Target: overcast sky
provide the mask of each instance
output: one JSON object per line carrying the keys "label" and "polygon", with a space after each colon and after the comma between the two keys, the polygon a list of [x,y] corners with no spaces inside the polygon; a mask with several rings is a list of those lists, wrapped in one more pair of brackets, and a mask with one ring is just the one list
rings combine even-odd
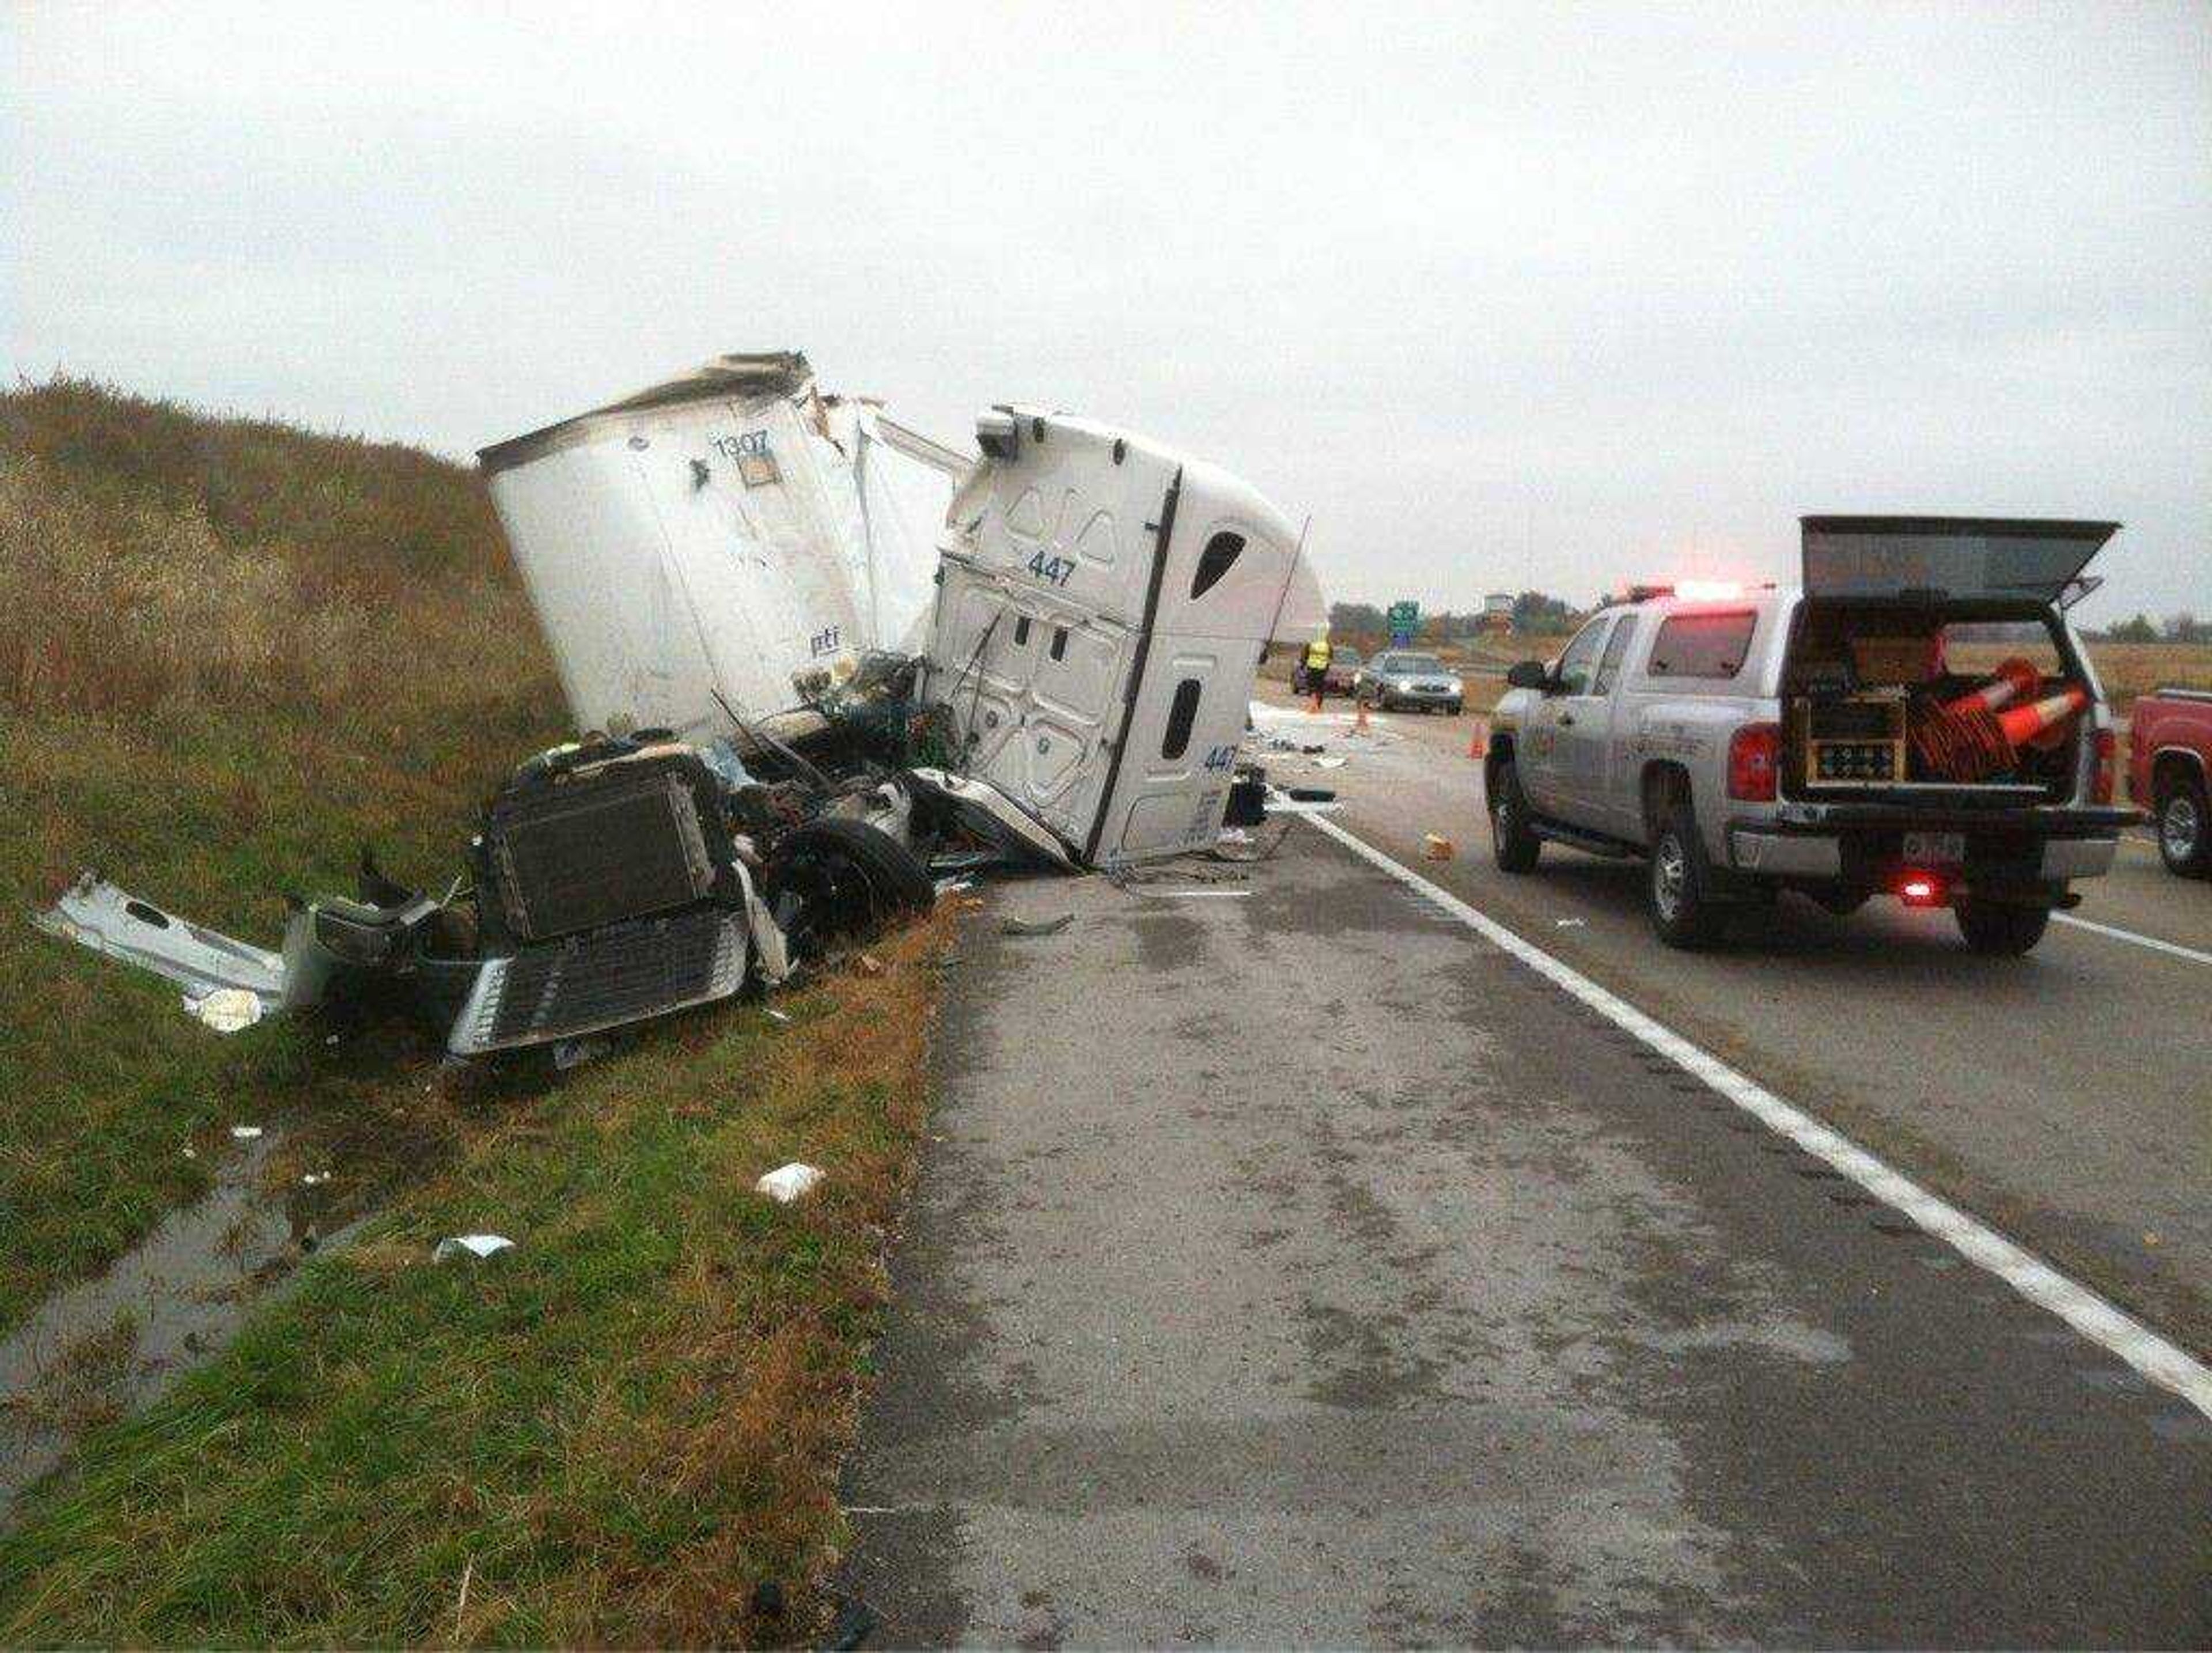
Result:
{"label": "overcast sky", "polygon": [[977,407],[1024,398],[1135,426],[1243,471],[1313,526],[1316,560],[1333,596],[1468,607],[1488,589],[1548,588],[1580,600],[1630,576],[1788,573],[1803,511],[1898,509],[2118,517],[2129,525],[2102,565],[2114,587],[2090,612],[2212,609],[2212,5],[1646,6],[900,8],[690,5],[51,4],[7,0],[0,100],[6,156],[0,368],[39,378],[61,367],[141,391],[468,452],[730,350],[802,348],[828,387],[881,393],[908,422],[969,449]]}

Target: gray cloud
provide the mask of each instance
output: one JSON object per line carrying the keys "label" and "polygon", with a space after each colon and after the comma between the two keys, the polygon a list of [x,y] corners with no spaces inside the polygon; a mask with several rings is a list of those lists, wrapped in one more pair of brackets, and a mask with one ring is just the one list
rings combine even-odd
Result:
{"label": "gray cloud", "polygon": [[2203,7],[1018,9],[994,14],[656,6],[374,9],[299,4],[276,9],[18,7],[6,27],[5,367],[37,376],[59,366],[196,400],[468,450],[727,349],[805,347],[831,384],[880,392],[922,427],[961,440],[977,405],[1018,396],[1124,420],[1222,459],[1315,520],[1316,557],[1340,594],[1466,605],[1485,590],[1534,584],[1577,595],[1657,571],[1786,573],[1799,511],[1879,507],[2113,515],[2127,520],[2098,611],[2212,606],[2212,21]]}

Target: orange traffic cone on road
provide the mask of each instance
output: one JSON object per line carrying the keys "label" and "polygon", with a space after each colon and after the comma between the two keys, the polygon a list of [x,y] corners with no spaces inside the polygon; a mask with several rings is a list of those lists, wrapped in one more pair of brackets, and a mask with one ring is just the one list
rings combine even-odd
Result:
{"label": "orange traffic cone on road", "polygon": [[1365,733],[1369,731],[1368,705],[1364,699],[1355,694],[1354,697],[1355,713],[1353,728],[1355,732]]}
{"label": "orange traffic cone on road", "polygon": [[1467,755],[1471,759],[1479,760],[1486,757],[1487,747],[1486,719],[1479,716],[1474,720]]}

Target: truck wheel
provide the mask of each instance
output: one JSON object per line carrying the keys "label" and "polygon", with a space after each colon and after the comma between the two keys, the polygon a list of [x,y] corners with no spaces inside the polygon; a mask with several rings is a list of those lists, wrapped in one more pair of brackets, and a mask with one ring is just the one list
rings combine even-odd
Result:
{"label": "truck wheel", "polygon": [[1969,949],[1977,954],[1996,957],[2021,957],[2033,949],[2043,937],[2049,924],[2050,912],[2046,908],[1967,899],[1959,902],[1954,909],[1954,918]]}
{"label": "truck wheel", "polygon": [[840,943],[862,939],[906,915],[929,909],[935,898],[934,884],[927,866],[896,838],[867,823],[835,817],[818,818],[789,830],[769,852],[761,883],[761,896],[784,929],[794,958],[816,959]]}
{"label": "truck wheel", "polygon": [[1499,766],[1489,799],[1495,864],[1503,872],[1517,874],[1532,872],[1537,866],[1542,843],[1529,824],[1529,812],[1515,765],[1509,761]]}
{"label": "truck wheel", "polygon": [[1677,801],[1661,827],[1650,850],[1648,885],[1649,909],[1655,929],[1664,942],[1677,948],[1697,951],[1719,941],[1726,927],[1728,907],[1712,898],[1703,842],[1689,804]]}
{"label": "truck wheel", "polygon": [[2169,871],[2184,877],[2203,876],[2212,865],[2212,812],[2208,811],[2206,793],[2202,782],[2191,775],[2169,775],[2161,780],[2154,794],[2154,821],[2162,860]]}

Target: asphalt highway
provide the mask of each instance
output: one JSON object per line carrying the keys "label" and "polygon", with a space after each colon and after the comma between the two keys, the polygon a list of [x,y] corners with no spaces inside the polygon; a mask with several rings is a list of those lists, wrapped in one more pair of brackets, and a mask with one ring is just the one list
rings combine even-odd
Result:
{"label": "asphalt highway", "polygon": [[[1341,805],[1329,818],[1444,887],[2087,1283],[2200,1356],[2212,1348],[2212,884],[2172,878],[2147,839],[2129,838],[2112,876],[2078,885],[2086,898],[2025,960],[1982,960],[1965,951],[1948,912],[1914,912],[1880,899],[1844,920],[1790,896],[1740,927],[1731,944],[1711,954],[1684,954],[1660,945],[1644,916],[1641,863],[1609,861],[1547,844],[1534,875],[1504,875],[1492,862],[1480,763],[1466,754],[1475,719],[1399,714],[1375,720],[1375,739],[1344,740],[1348,703],[1337,700],[1313,732],[1346,758],[1340,767],[1276,751],[1261,754],[1278,781],[1336,788]],[[1450,860],[1422,860],[1422,839],[1434,832],[1453,842]],[[1273,704],[1292,706],[1279,685],[1267,685]]]}
{"label": "asphalt highway", "polygon": [[[1295,822],[1265,861],[1159,868],[1125,890],[1097,877],[996,885],[963,929],[934,1040],[935,1095],[916,1194],[893,1254],[894,1306],[845,1500],[854,1534],[839,1588],[873,1617],[875,1645],[2185,1645],[2212,1639],[2212,1419],[1880,1198],[1641,1035],[1599,989],[1540,970],[1518,940],[1306,822]],[[1868,985],[1899,969],[1940,1004],[1954,957],[1930,934],[1823,953],[1807,933],[1772,963],[1813,965],[1841,1006],[1898,1003]],[[1570,873],[1514,910],[1581,917],[1646,947],[1613,882]],[[1812,1040],[1822,1073],[1832,1044],[1781,1021],[1808,1001],[1759,988],[1780,1043]],[[2064,939],[2028,979],[2103,969],[2087,937]],[[2083,1207],[2054,1153],[2041,1182]],[[1374,796],[1421,797],[1376,767]],[[2010,1003],[1986,978],[1956,1003]],[[1980,1152],[2026,1179],[2042,1159]],[[1415,742],[1407,774],[1441,769]],[[1865,1065],[1898,1071],[1869,1036]]]}

